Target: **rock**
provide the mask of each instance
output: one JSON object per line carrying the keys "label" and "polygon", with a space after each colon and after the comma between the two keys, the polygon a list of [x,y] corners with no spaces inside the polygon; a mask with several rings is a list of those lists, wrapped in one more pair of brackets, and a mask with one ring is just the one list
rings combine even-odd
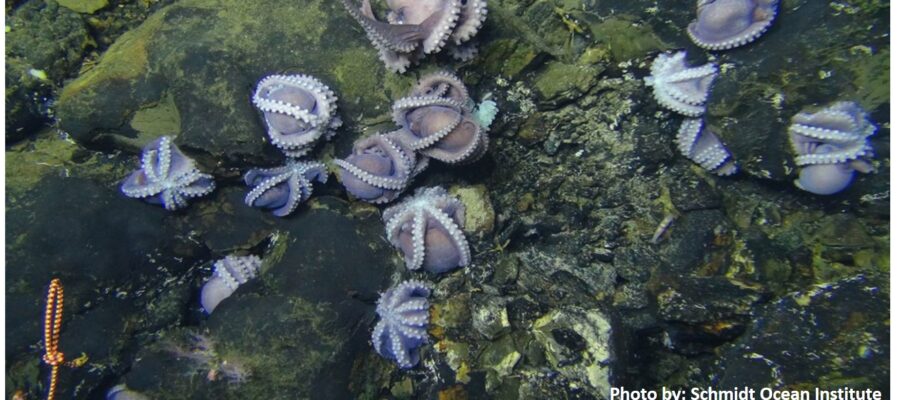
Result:
{"label": "rock", "polygon": [[[302,73],[314,75],[334,90],[339,99],[339,113],[346,122],[380,115],[388,110],[391,100],[405,95],[413,78],[386,73],[368,41],[339,3],[320,0],[299,4],[286,0],[273,0],[250,7],[239,1],[188,0],[166,7],[151,16],[137,28],[122,35],[105,53],[97,65],[63,88],[57,103],[61,126],[76,140],[90,146],[110,146],[134,152],[143,144],[164,133],[177,136],[176,142],[182,149],[205,159],[205,163],[223,168],[243,167],[250,163],[277,163],[282,156],[267,141],[264,124],[249,100],[253,88],[263,76],[273,73]],[[177,123],[178,132],[161,132],[161,127],[149,126],[138,111],[166,104],[175,104],[159,110],[156,118]],[[354,137],[343,132],[336,139],[348,148]]]}
{"label": "rock", "polygon": [[[130,386],[154,398],[169,398],[181,392],[202,398],[220,398],[223,388],[228,388],[228,398],[314,397],[331,398],[347,398],[349,380],[355,359],[365,359],[374,351],[368,342],[370,325],[374,320],[374,304],[361,300],[374,297],[388,285],[391,251],[379,235],[381,225],[376,215],[362,220],[347,217],[349,205],[332,198],[320,197],[322,205],[275,223],[277,235],[265,256],[262,270],[258,279],[240,286],[234,294],[222,302],[203,325],[209,332],[209,339],[216,344],[218,359],[242,365],[252,377],[239,385],[197,385],[194,381],[205,379],[195,374],[172,379],[165,376]],[[331,375],[336,371],[343,371],[339,379]],[[378,357],[379,362],[391,363]]]}
{"label": "rock", "polygon": [[608,318],[600,310],[572,307],[552,311],[535,321],[531,331],[536,341],[541,344],[551,368],[557,370],[571,380],[573,385],[601,397],[609,393],[611,376],[609,365],[613,360],[612,347],[610,340],[612,328]]}
{"label": "rock", "polygon": [[487,339],[492,340],[510,328],[506,307],[506,301],[501,298],[493,297],[480,300],[476,298],[474,306],[472,310],[472,326]]}
{"label": "rock", "polygon": [[86,14],[92,14],[108,5],[108,0],[56,0],[60,5],[73,11]]}
{"label": "rock", "polygon": [[481,236],[487,235],[493,231],[495,218],[495,213],[490,198],[487,187],[482,184],[471,186],[465,186],[455,185],[450,187],[449,192],[463,203],[466,211],[463,229],[467,234],[475,234]]}
{"label": "rock", "polygon": [[[71,361],[86,352],[92,365],[103,365],[103,368],[62,368],[57,394],[67,398],[85,398],[127,367],[128,354],[139,344],[140,335],[180,322],[190,297],[184,295],[192,266],[199,264],[206,251],[200,244],[186,239],[190,234],[177,226],[178,215],[168,215],[164,209],[122,196],[114,185],[100,184],[83,177],[50,175],[40,176],[30,189],[15,185],[8,193],[15,200],[7,203],[7,263],[17,266],[7,270],[6,300],[9,307],[6,318],[10,324],[7,342],[7,356],[11,363],[35,356],[30,347],[42,338],[43,306],[47,285],[52,278],[60,278],[65,295],[61,349]],[[27,386],[35,388],[29,396],[38,397],[39,382],[33,382]]]}
{"label": "rock", "polygon": [[567,64],[557,62],[549,62],[535,79],[534,86],[542,105],[553,108],[576,99],[586,94],[596,83],[597,76],[603,71],[602,67]]}
{"label": "rock", "polygon": [[722,277],[688,277],[683,276],[664,279],[663,288],[657,295],[660,316],[665,320],[693,324],[706,323],[749,316],[753,306],[764,299],[763,292],[758,288],[751,287],[737,281]]}
{"label": "rock", "polygon": [[765,307],[755,314],[751,329],[737,342],[724,350],[714,379],[722,386],[772,387],[778,385],[794,387],[817,387],[827,391],[841,388],[870,389],[887,393],[889,389],[889,335],[885,325],[889,319],[889,293],[882,289],[887,276],[870,276],[860,275],[832,283],[819,285],[808,290],[792,293]]}
{"label": "rock", "polygon": [[15,9],[8,17],[7,25],[6,82],[6,138],[8,143],[18,140],[35,130],[50,117],[51,98],[55,84],[72,75],[80,65],[82,53],[91,41],[86,26],[78,15],[50,1],[30,1]]}

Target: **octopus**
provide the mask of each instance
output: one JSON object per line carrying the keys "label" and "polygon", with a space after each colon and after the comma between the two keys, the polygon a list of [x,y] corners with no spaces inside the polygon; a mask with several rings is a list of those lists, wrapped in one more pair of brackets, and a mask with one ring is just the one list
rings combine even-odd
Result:
{"label": "octopus", "polygon": [[843,101],[834,103],[816,112],[800,112],[794,116],[788,130],[792,147],[796,155],[794,162],[801,168],[795,184],[798,188],[820,195],[829,195],[842,191],[853,181],[855,172],[869,173],[873,171],[870,160],[873,156],[873,150],[868,139],[877,131],[877,127],[868,120],[865,112],[857,103]]}
{"label": "octopus", "polygon": [[662,53],[653,61],[651,68],[651,75],[644,78],[645,84],[653,88],[654,97],[663,106],[680,114],[691,117],[697,117],[705,113],[705,106],[711,85],[718,74],[717,64],[710,63],[697,67],[688,67],[685,61],[686,51],[681,51],[674,54]]}
{"label": "octopus", "polygon": [[329,139],[335,134],[335,130],[343,124],[336,114],[336,96],[324,83],[313,77],[305,75],[270,75],[260,81],[252,97],[252,102],[263,114],[269,137],[272,143],[290,157],[300,157],[306,154],[320,138]]}
{"label": "octopus", "polygon": [[428,54],[435,54],[448,47],[453,56],[462,60],[471,59],[475,54],[474,46],[470,42],[480,29],[487,16],[487,2],[483,0],[387,0],[388,11],[385,22],[380,20],[375,16],[369,0],[363,0],[359,8],[349,0],[340,0],[350,14],[362,27],[371,42],[378,50],[381,59],[390,71],[404,73],[412,63]]}
{"label": "octopus", "polygon": [[715,134],[705,129],[703,120],[699,118],[683,120],[676,138],[676,143],[681,154],[690,159],[705,169],[721,176],[733,175],[738,169],[731,154]]}
{"label": "octopus", "polygon": [[726,50],[741,46],[753,41],[763,34],[771,25],[777,14],[779,0],[698,0],[697,7],[697,19],[688,25],[687,32],[692,41],[698,46],[708,50]]}
{"label": "octopus", "polygon": [[214,270],[213,275],[203,286],[201,290],[201,305],[207,314],[211,314],[216,307],[225,299],[232,295],[235,290],[241,285],[256,277],[259,270],[262,264],[262,260],[258,257],[254,255],[244,256],[239,256],[229,255],[223,259],[216,261],[213,266]]}
{"label": "octopus", "polygon": [[288,158],[286,165],[280,167],[264,169],[252,169],[247,172],[244,177],[245,184],[252,188],[245,198],[245,203],[250,206],[271,209],[274,216],[283,217],[289,215],[296,209],[298,205],[309,198],[312,193],[312,181],[317,180],[321,183],[325,183],[328,176],[325,165],[318,162],[306,162]]}
{"label": "octopus", "polygon": [[417,154],[404,145],[396,137],[396,131],[386,134],[377,134],[361,139],[354,143],[352,153],[343,160],[339,159],[333,162],[339,167],[338,173],[341,182],[348,192],[357,198],[364,201],[377,204],[390,202],[397,198],[408,185],[412,178],[424,169],[427,165],[427,159],[418,159]]}
{"label": "octopus", "polygon": [[425,343],[428,339],[427,328],[429,317],[429,303],[427,298],[430,294],[430,287],[421,281],[409,280],[391,288],[382,294],[377,302],[376,311],[380,319],[373,330],[371,340],[375,349],[382,357],[392,360],[402,369],[408,369],[414,367],[419,361],[418,347]]}
{"label": "octopus", "polygon": [[418,189],[415,195],[385,210],[382,217],[386,225],[386,234],[389,241],[403,252],[407,268],[411,270],[419,270],[423,268],[431,273],[441,273],[470,264],[470,251],[464,233],[460,227],[465,219],[465,207],[459,200],[449,195],[446,190],[440,187]]}
{"label": "octopus", "polygon": [[163,136],[148,144],[142,149],[141,167],[126,178],[121,186],[121,191],[126,197],[139,198],[151,204],[161,205],[167,210],[171,211],[186,207],[189,199],[206,195],[212,192],[216,187],[212,176],[200,172],[196,167],[194,161],[181,152],[169,136]]}
{"label": "octopus", "polygon": [[408,147],[427,156],[449,164],[470,163],[478,160],[486,153],[489,141],[487,131],[497,112],[496,103],[487,99],[475,109],[473,100],[469,98],[468,92],[460,79],[449,72],[439,72],[423,77],[411,91],[409,96],[396,100],[392,107],[394,121],[402,128],[398,133],[399,139]]}

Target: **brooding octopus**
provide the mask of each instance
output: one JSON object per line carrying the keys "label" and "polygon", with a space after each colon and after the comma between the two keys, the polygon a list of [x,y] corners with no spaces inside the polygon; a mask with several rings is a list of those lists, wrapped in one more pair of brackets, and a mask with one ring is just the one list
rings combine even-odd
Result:
{"label": "brooding octopus", "polygon": [[349,0],[340,0],[344,6],[365,31],[369,39],[378,50],[381,58],[387,68],[392,71],[402,73],[415,61],[427,54],[437,53],[449,47],[455,58],[466,60],[474,56],[474,46],[468,42],[478,32],[487,16],[487,4],[485,0],[386,0],[388,10],[385,23],[375,16],[369,0],[363,0],[359,8]]}

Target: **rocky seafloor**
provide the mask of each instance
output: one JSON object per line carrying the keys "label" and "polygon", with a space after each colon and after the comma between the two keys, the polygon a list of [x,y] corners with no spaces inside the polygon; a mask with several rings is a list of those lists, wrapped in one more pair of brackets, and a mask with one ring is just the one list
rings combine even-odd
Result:
{"label": "rocky seafloor", "polygon": [[[60,348],[69,360],[87,354],[85,366],[60,369],[59,398],[100,399],[117,384],[155,399],[399,398],[482,399],[608,398],[610,386],[637,389],[746,386],[790,389],[889,388],[889,181],[888,2],[876,0],[785,0],[772,28],[751,45],[712,54],[693,46],[684,30],[695,12],[682,1],[542,0],[491,0],[476,59],[462,63],[440,54],[400,75],[387,72],[360,28],[338,3],[327,0],[264,0],[101,1],[85,9],[50,0],[7,1],[6,294],[6,397],[42,398],[50,371],[42,362],[43,305],[50,278],[60,277],[66,292]],[[249,98],[258,79],[270,73],[306,73],[320,78],[335,91],[343,124],[334,140],[312,153],[321,161],[345,156],[356,138],[391,128],[390,106],[422,74],[443,69],[456,71],[476,99],[490,93],[500,109],[486,157],[469,166],[433,166],[414,181],[413,187],[446,186],[467,205],[466,231],[474,259],[468,267],[438,276],[408,271],[385,238],[379,208],[349,198],[334,176],[291,216],[281,219],[242,203],[247,190],[239,178],[249,167],[274,165],[281,160]],[[838,100],[858,101],[879,130],[871,139],[876,169],[834,196],[817,196],[794,187],[787,123],[802,108]],[[712,57],[723,67],[709,100],[708,121],[735,156],[741,172],[728,178],[711,175],[678,153],[673,139],[682,118],[658,105],[643,80],[656,53],[685,48],[694,64]],[[140,146],[167,134],[218,182],[215,192],[174,213],[121,195],[118,185],[137,165]],[[369,342],[379,292],[408,277],[432,282],[429,339],[418,366],[405,371],[375,354]],[[243,286],[208,316],[199,309],[199,291],[215,260],[238,251],[264,257],[259,278]],[[655,241],[661,221],[672,221]]]}

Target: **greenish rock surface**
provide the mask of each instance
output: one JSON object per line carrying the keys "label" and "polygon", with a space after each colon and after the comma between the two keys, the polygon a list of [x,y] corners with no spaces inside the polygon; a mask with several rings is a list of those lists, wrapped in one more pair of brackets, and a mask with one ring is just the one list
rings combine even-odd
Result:
{"label": "greenish rock surface", "polygon": [[57,85],[70,76],[79,65],[84,51],[92,42],[85,24],[74,12],[60,7],[53,1],[31,1],[6,14],[6,90],[5,94],[6,114],[6,142],[19,140],[40,127],[41,123],[50,119],[50,102]]}
{"label": "greenish rock surface", "polygon": [[56,0],[62,6],[76,12],[81,13],[91,14],[109,5],[108,0]]}
{"label": "greenish rock surface", "polygon": [[[317,1],[300,4],[277,0],[261,5],[235,1],[223,3],[206,0],[192,0],[167,7],[150,17],[139,27],[123,35],[107,51],[96,66],[63,88],[58,105],[61,126],[78,141],[90,145],[110,145],[133,151],[163,132],[177,136],[176,143],[228,167],[250,160],[272,162],[278,158],[277,152],[267,142],[264,124],[248,99],[258,80],[272,73],[302,73],[316,76],[338,93],[340,112],[346,121],[372,117],[387,111],[390,99],[400,97],[408,89],[410,78],[386,75],[369,43],[352,28],[355,24],[338,3]],[[145,109],[153,109],[157,125],[148,124]]]}

